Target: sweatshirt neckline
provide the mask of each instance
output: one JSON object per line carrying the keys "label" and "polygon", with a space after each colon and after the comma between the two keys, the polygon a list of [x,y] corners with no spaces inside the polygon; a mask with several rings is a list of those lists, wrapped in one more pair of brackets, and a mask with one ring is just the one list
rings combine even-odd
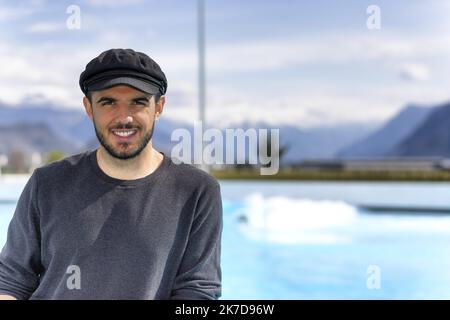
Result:
{"label": "sweatshirt neckline", "polygon": [[150,174],[144,177],[136,179],[128,180],[119,179],[112,177],[108,175],[99,167],[97,159],[97,149],[92,151],[88,155],[89,161],[93,170],[98,177],[102,180],[108,183],[113,184],[117,186],[122,186],[126,187],[131,186],[138,186],[154,182],[161,176],[170,163],[170,158],[162,152],[160,152],[163,156],[163,160],[157,169]]}

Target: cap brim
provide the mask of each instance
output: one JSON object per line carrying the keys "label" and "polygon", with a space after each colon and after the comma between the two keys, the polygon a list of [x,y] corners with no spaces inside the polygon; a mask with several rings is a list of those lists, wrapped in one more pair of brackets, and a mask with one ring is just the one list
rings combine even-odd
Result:
{"label": "cap brim", "polygon": [[126,77],[118,77],[116,78],[107,79],[98,81],[89,85],[88,88],[89,91],[97,91],[102,90],[119,85],[127,85],[132,87],[145,93],[152,94],[158,94],[160,91],[158,87],[142,80],[136,78]]}

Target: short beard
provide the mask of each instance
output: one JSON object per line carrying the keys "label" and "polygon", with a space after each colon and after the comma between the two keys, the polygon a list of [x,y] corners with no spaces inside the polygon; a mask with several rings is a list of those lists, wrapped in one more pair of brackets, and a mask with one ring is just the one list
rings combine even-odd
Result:
{"label": "short beard", "polygon": [[[138,156],[148,144],[152,138],[154,130],[155,125],[155,121],[153,121],[153,124],[148,134],[145,135],[139,142],[138,148],[134,151],[130,152],[116,152],[113,147],[106,142],[106,139],[97,129],[95,122],[94,123],[95,132],[98,139],[100,143],[111,156],[118,159],[122,160],[126,160],[134,158]],[[125,125],[124,128],[128,128]]]}

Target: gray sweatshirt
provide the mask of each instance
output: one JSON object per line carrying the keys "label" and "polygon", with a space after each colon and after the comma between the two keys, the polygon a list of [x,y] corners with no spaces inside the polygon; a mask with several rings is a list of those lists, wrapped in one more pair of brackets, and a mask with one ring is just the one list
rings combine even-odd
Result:
{"label": "gray sweatshirt", "polygon": [[0,294],[8,294],[20,299],[217,299],[221,293],[221,276],[220,259],[222,220],[222,205],[219,185],[216,179],[191,165],[184,164],[176,165],[166,154],[160,167],[147,177],[134,180],[119,180],[106,175],[98,165],[95,151],[88,151],[37,169],[33,172],[21,195],[8,230],[7,241],[0,255]]}

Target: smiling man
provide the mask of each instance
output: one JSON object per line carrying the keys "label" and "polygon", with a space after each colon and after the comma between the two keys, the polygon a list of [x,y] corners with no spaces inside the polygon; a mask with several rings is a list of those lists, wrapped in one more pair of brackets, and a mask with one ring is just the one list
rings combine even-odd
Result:
{"label": "smiling man", "polygon": [[177,165],[166,155],[152,148],[152,136],[156,121],[164,110],[167,79],[156,62],[145,54],[128,49],[112,49],[102,53],[88,64],[80,77],[80,87],[84,94],[83,103],[87,114],[93,123],[100,147],[36,169],[22,192],[8,230],[7,242],[0,255],[0,299],[217,299],[221,294],[221,278],[220,257],[222,222],[222,205],[219,185],[216,179],[196,168],[186,164]]}

